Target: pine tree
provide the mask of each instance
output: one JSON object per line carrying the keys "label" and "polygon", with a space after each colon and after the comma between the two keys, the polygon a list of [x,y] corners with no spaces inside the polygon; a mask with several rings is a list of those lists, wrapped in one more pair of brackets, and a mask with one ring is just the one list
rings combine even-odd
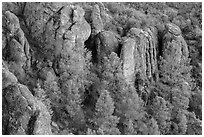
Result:
{"label": "pine tree", "polygon": [[165,99],[161,97],[157,96],[156,96],[153,101],[153,104],[151,106],[152,116],[154,117],[158,124],[160,132],[162,133],[160,134],[167,134],[168,132],[169,127],[170,129],[170,119],[171,117],[170,112],[171,108],[169,108],[169,102],[165,101]]}
{"label": "pine tree", "polygon": [[98,134],[107,135],[113,135],[120,134],[120,133],[116,126],[119,120],[120,119],[116,116],[113,116],[114,109],[115,109],[113,100],[112,100],[111,96],[110,96],[108,91],[104,90],[101,93],[99,98],[96,104],[96,108],[95,106],[96,112],[96,120],[94,120],[96,125],[98,128],[97,132]]}
{"label": "pine tree", "polygon": [[[60,54],[57,61],[56,62],[55,71],[58,73],[59,77],[57,80],[51,81],[46,81],[45,84],[48,89],[51,89],[50,92],[53,91],[53,92],[49,94],[53,101],[53,105],[55,113],[55,121],[58,123],[63,124],[65,129],[69,128],[67,129],[73,130],[73,132],[84,131],[86,127],[85,126],[85,117],[82,102],[83,102],[85,97],[84,96],[85,91],[89,86],[91,82],[91,74],[90,70],[91,64],[90,59],[91,61],[91,55],[89,51],[85,49],[83,44],[81,40],[77,39],[74,47],[67,47],[70,45],[65,45],[67,46]],[[48,87],[49,85],[54,87],[52,89]]]}

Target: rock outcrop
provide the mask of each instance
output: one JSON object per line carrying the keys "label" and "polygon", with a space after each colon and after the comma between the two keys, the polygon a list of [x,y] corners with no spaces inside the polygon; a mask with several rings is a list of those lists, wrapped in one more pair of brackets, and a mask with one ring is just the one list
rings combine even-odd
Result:
{"label": "rock outcrop", "polygon": [[95,38],[95,43],[97,54],[97,61],[98,63],[102,62],[104,56],[105,57],[109,57],[107,56],[111,54],[111,52],[115,52],[115,53],[119,54],[120,50],[119,52],[119,44],[121,40],[120,36],[114,33],[115,32],[107,31],[103,31],[99,33],[98,33]]}
{"label": "rock outcrop", "polygon": [[92,29],[92,37],[93,37],[99,33],[99,32],[103,31],[104,27],[103,21],[102,21],[100,8],[97,4],[95,5],[94,5],[91,16],[92,22],[92,27],[91,25]]}
{"label": "rock outcrop", "polygon": [[15,68],[13,66],[13,65],[17,66],[18,69],[13,69],[14,73],[22,72],[30,68],[30,57],[31,59],[30,52],[30,46],[20,26],[19,20],[17,16],[11,12],[10,11],[6,11],[4,15],[5,22],[3,25],[6,30],[5,30],[7,38],[4,48],[4,53],[5,57],[10,64],[9,67]]}
{"label": "rock outcrop", "polygon": [[[57,37],[55,47],[57,53],[56,55],[57,59],[54,63],[54,66],[55,72],[59,73],[57,74],[63,73],[64,65],[62,64],[65,64],[60,58],[68,53],[68,52],[74,48],[79,49],[83,49],[84,47],[84,43],[89,37],[91,33],[91,28],[84,18],[84,12],[82,8],[78,6],[77,7],[67,6],[63,8],[61,12],[62,15],[60,16],[66,16],[66,18],[62,18],[61,21],[63,25],[59,26],[59,28],[57,31],[56,35]],[[67,23],[68,25],[70,23],[68,19],[70,19],[73,21],[71,25],[68,27]],[[69,14],[67,13],[72,12],[73,12],[73,17]],[[82,57],[79,57],[79,61],[80,59]]]}
{"label": "rock outcrop", "polygon": [[146,30],[135,28],[130,29],[127,35],[124,39],[122,48],[121,53],[121,58],[123,61],[123,70],[124,76],[126,79],[128,83],[134,84],[136,75],[137,74],[139,73],[142,79],[151,81],[152,80],[156,80],[157,78],[157,57],[156,49],[157,43],[156,30],[152,27],[148,28],[144,29]]}
{"label": "rock outcrop", "polygon": [[[91,26],[87,22],[84,17],[85,11],[79,6],[74,6],[69,3],[28,3],[25,8],[25,14],[27,25],[30,29],[30,33],[33,35],[33,39],[37,39],[41,46],[44,51],[44,56],[45,60],[50,60],[53,64],[53,68],[57,76],[64,72],[65,64],[66,61],[62,59],[64,56],[68,56],[68,53],[75,48],[84,48],[84,42],[88,39],[91,34]],[[36,56],[39,60],[43,60],[40,57]],[[33,16],[35,17],[31,17],[30,14]]]}
{"label": "rock outcrop", "polygon": [[20,134],[18,135],[27,134],[32,134],[36,135],[39,134],[43,135],[48,134],[46,135],[52,134],[51,129],[50,122],[51,124],[51,117],[45,105],[34,97],[26,86],[19,83],[17,79],[8,69],[5,64],[3,64],[2,73],[2,77],[3,81],[2,86],[2,103],[3,101],[2,110],[2,117],[3,121],[2,130],[3,134]]}
{"label": "rock outcrop", "polygon": [[162,52],[163,56],[166,59],[170,58],[174,60],[171,61],[180,62],[183,58],[187,59],[189,55],[188,46],[181,34],[181,32],[180,28],[176,25],[172,23],[167,23],[166,26],[166,32],[163,38],[163,49],[162,47],[163,53]]}

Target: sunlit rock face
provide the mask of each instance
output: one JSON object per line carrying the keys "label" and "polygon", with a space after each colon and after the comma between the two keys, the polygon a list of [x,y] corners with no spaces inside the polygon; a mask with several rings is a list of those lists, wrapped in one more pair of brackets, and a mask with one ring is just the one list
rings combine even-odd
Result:
{"label": "sunlit rock face", "polygon": [[170,57],[173,58],[173,61],[178,62],[180,62],[182,58],[183,59],[187,59],[189,55],[188,46],[183,37],[182,36],[180,28],[176,25],[171,23],[167,23],[169,24],[166,24],[166,32],[163,38],[163,49],[162,47],[163,53],[163,57],[167,59],[168,58]]}
{"label": "sunlit rock face", "polygon": [[139,73],[142,79],[147,80],[156,80],[157,74],[157,59],[156,55],[157,55],[156,51],[156,47],[158,43],[157,40],[154,28],[147,28],[144,30],[136,28],[132,28],[124,39],[122,48],[121,53],[121,58],[123,61],[123,69],[124,75],[128,83],[134,83],[136,74]]}
{"label": "sunlit rock face", "polygon": [[3,54],[4,58],[8,61],[9,66],[7,67],[12,68],[12,72],[14,72],[19,80],[23,80],[24,79],[25,71],[29,69],[30,67],[30,62],[31,58],[30,51],[30,46],[26,38],[22,29],[21,29],[18,17],[13,13],[9,11],[6,11],[4,14],[3,19],[4,17],[4,21],[3,25],[6,38],[3,48]]}

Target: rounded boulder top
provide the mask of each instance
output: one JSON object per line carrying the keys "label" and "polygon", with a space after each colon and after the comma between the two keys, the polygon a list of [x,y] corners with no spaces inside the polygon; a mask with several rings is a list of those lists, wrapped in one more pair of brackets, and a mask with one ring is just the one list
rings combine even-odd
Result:
{"label": "rounded boulder top", "polygon": [[169,32],[177,36],[178,36],[182,33],[181,32],[180,28],[176,25],[172,23],[168,23],[164,26],[166,26],[166,28],[168,31]]}

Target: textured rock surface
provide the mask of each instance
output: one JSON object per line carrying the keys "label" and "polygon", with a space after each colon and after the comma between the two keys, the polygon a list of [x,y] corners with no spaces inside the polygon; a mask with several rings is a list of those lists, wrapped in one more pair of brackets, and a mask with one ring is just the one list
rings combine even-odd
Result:
{"label": "textured rock surface", "polygon": [[123,67],[124,75],[128,83],[134,83],[136,73],[140,73],[142,79],[147,80],[156,80],[157,70],[157,66],[156,49],[157,43],[156,32],[153,28],[149,27],[151,28],[146,28],[145,31],[141,30],[142,29],[134,28],[130,29],[130,30],[124,40],[121,52],[121,58],[123,61]]}
{"label": "textured rock surface", "polygon": [[119,44],[121,39],[120,36],[110,31],[103,31],[98,34],[97,35],[95,39],[96,48],[97,52],[97,59],[99,63],[103,60],[103,57],[106,57],[111,54],[111,52],[119,53]]}
{"label": "textured rock surface", "polygon": [[7,51],[9,55],[10,60],[15,62],[21,66],[19,67],[23,67],[23,66],[28,68],[30,65],[30,51],[29,53],[30,46],[25,36],[24,37],[24,33],[20,27],[20,25],[18,17],[14,14],[9,11],[6,11],[5,14],[6,23],[5,26],[6,27],[8,31],[6,32],[8,33],[10,37],[7,39],[9,39],[8,44],[8,51]]}
{"label": "textured rock surface", "polygon": [[92,12],[91,19],[92,17],[92,35],[94,36],[103,30],[104,26],[101,16],[101,13],[100,8],[97,4],[95,5],[94,6]]}
{"label": "textured rock surface", "polygon": [[[79,49],[84,47],[84,43],[89,37],[91,33],[91,28],[84,18],[84,12],[82,8],[78,6],[75,7],[71,6],[72,7],[68,6],[62,9],[62,13],[67,14],[66,16],[72,20],[74,20],[73,21],[70,27],[66,29],[64,28],[68,25],[60,26],[58,33],[57,31],[57,42],[61,44],[62,44],[61,49],[62,50],[58,50],[60,49],[59,44],[55,44],[57,45],[55,46],[57,53],[58,51],[57,55],[63,54],[64,55],[69,51],[74,48],[79,48]],[[54,66],[55,72],[59,73],[57,74],[63,73],[64,65],[64,63],[59,57],[58,60],[54,62]],[[70,9],[71,7],[71,12],[73,12],[73,19],[72,16],[66,12],[70,10]],[[63,20],[60,20],[64,22],[68,20],[67,19]],[[63,16],[65,16],[64,14]],[[69,21],[68,23],[70,23]],[[80,66],[79,68],[81,68]],[[63,43],[60,43],[61,42]],[[79,58],[80,60],[80,57]]]}
{"label": "textured rock surface", "polygon": [[51,125],[50,127],[51,118],[49,113],[45,105],[40,101],[39,101],[34,97],[26,86],[18,83],[17,78],[7,69],[5,64],[4,63],[2,70],[2,79],[3,77],[2,92],[3,99],[2,114],[3,121],[2,130],[3,134],[52,134],[51,131]]}
{"label": "textured rock surface", "polygon": [[166,33],[163,38],[163,57],[166,58],[171,57],[175,58],[173,60],[177,62],[180,62],[182,58],[188,58],[189,55],[188,46],[181,34],[181,31],[179,27],[174,24],[170,23],[166,24]]}
{"label": "textured rock surface", "polygon": [[[4,49],[4,53],[6,56],[8,62],[10,62],[12,63],[9,63],[9,67],[12,67],[14,74],[15,73],[22,73],[22,75],[17,78],[19,78],[21,77],[22,79],[24,71],[30,68],[30,58],[31,58],[29,50],[30,50],[30,46],[20,26],[19,20],[16,15],[10,12],[11,11],[6,11],[4,16],[5,22],[3,25],[6,29],[7,41],[6,45]],[[14,67],[13,68],[14,64],[16,67]]]}
{"label": "textured rock surface", "polygon": [[136,64],[134,55],[136,46],[134,45],[136,45],[136,41],[135,40],[131,38],[127,38],[124,42],[121,52],[121,57],[123,61],[123,74],[128,83],[130,83],[134,82],[135,76],[134,78],[135,72],[135,66]]}
{"label": "textured rock surface", "polygon": [[53,64],[53,68],[58,76],[64,66],[62,61],[61,63],[61,57],[62,53],[65,57],[67,51],[71,51],[75,46],[76,48],[76,43],[80,43],[81,48],[84,48],[84,43],[89,37],[91,33],[91,27],[84,18],[85,11],[79,6],[74,6],[69,3],[26,3],[24,10],[24,18],[25,16],[24,25],[28,28],[24,30],[26,30],[29,34],[27,34],[31,36],[29,40],[35,47],[34,51],[39,50],[44,51],[40,54],[35,54],[34,60],[40,60],[41,63],[43,59],[46,60],[50,60]]}

